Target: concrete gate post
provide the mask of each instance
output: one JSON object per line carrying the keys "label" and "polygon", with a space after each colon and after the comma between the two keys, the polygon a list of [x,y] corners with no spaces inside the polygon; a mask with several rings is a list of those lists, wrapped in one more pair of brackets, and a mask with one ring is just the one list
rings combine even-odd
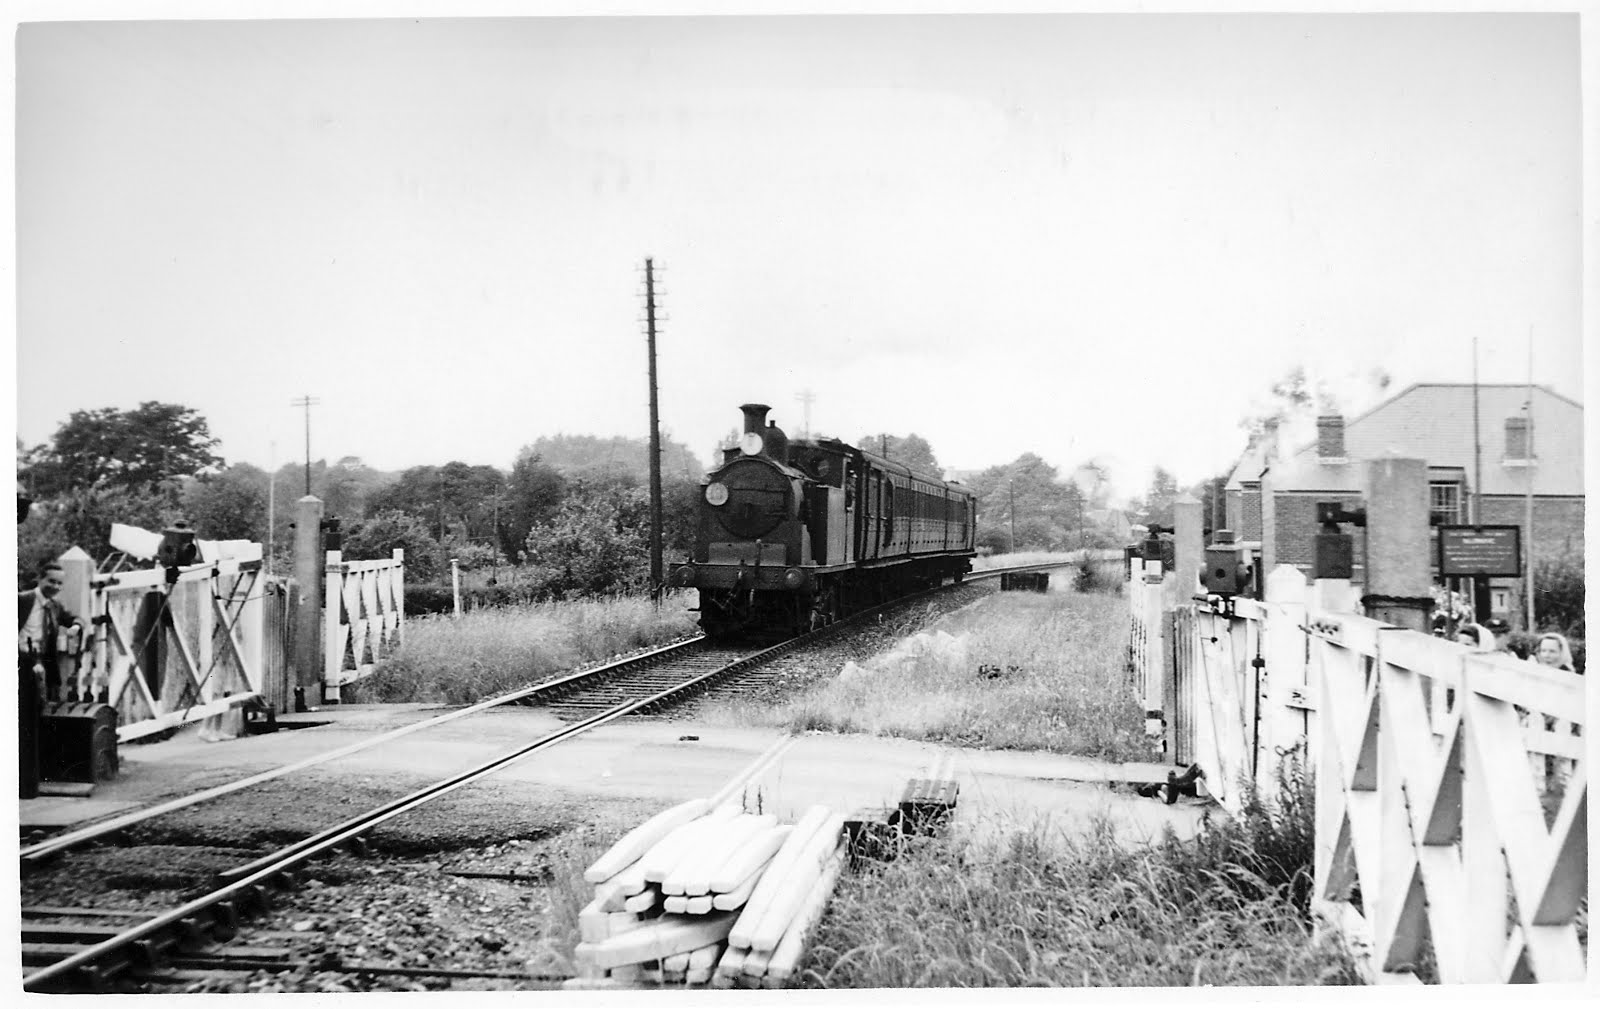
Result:
{"label": "concrete gate post", "polygon": [[95,561],[81,548],[74,545],[57,558],[63,569],[64,585],[58,597],[59,603],[83,621],[79,631],[79,650],[88,657],[81,660],[79,652],[64,652],[58,662],[62,700],[94,700],[94,686],[89,680],[94,668],[92,647],[96,631],[93,622],[91,581],[95,571]]}
{"label": "concrete gate post", "polygon": [[1174,502],[1174,568],[1176,576],[1176,602],[1181,605],[1189,602],[1192,596],[1200,591],[1199,575],[1204,561],[1203,504],[1185,494]]}
{"label": "concrete gate post", "polygon": [[319,699],[322,670],[322,615],[324,568],[321,525],[324,512],[324,502],[309,494],[295,503],[294,577],[299,589],[299,601],[294,620],[295,664],[294,711],[305,711],[307,694]]}
{"label": "concrete gate post", "polygon": [[1363,603],[1368,617],[1427,634],[1428,615],[1432,608],[1428,489],[1426,461],[1412,458],[1388,458],[1369,461],[1366,476],[1366,580]]}

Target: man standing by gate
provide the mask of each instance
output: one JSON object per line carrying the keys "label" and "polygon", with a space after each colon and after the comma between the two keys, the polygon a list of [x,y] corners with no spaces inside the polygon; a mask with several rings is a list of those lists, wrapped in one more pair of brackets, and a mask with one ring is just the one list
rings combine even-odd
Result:
{"label": "man standing by gate", "polygon": [[65,583],[64,570],[58,562],[49,562],[41,568],[39,581],[33,590],[20,593],[18,603],[19,709],[19,746],[20,798],[32,798],[38,794],[38,732],[42,699],[56,699],[60,688],[59,653],[59,634],[61,629],[82,624],[80,618],[65,609],[57,599]]}

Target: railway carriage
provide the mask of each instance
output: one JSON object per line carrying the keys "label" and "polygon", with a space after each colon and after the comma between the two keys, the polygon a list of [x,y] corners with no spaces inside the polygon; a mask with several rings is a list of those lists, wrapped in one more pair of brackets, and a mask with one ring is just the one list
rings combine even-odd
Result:
{"label": "railway carriage", "polygon": [[793,440],[767,418],[767,405],[743,405],[744,432],[737,447],[726,450],[722,466],[707,476],[702,489],[693,555],[670,573],[669,584],[698,589],[701,628],[710,636],[787,634],[812,629],[867,607],[951,579],[959,581],[972,567],[976,520],[973,495],[967,488],[833,439]]}

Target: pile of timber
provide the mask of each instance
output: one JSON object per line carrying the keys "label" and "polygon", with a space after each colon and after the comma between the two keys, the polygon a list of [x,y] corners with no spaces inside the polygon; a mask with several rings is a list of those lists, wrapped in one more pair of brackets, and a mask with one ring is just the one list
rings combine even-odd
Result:
{"label": "pile of timber", "polygon": [[795,972],[808,935],[820,917],[844,863],[843,817],[820,805],[811,807],[794,825],[778,824],[776,816],[746,813],[733,801],[713,807],[708,799],[696,799],[668,809],[632,830],[584,872],[586,881],[595,884],[595,899],[579,913],[580,941],[574,953],[579,975],[569,987],[629,987],[645,983],[782,988]]}

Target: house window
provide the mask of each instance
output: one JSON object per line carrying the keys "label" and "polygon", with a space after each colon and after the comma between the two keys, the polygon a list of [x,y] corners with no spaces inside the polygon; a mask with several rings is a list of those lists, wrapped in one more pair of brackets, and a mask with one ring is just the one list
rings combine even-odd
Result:
{"label": "house window", "polygon": [[1461,486],[1457,483],[1435,483],[1430,485],[1430,515],[1434,523],[1457,524],[1461,522]]}

